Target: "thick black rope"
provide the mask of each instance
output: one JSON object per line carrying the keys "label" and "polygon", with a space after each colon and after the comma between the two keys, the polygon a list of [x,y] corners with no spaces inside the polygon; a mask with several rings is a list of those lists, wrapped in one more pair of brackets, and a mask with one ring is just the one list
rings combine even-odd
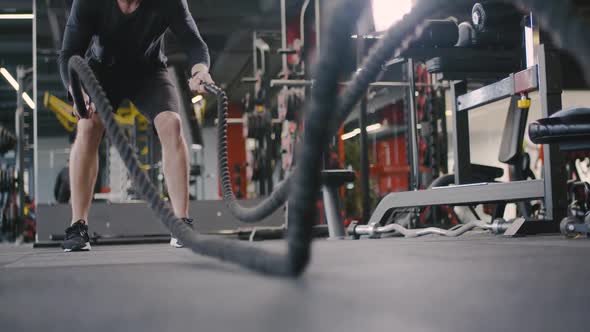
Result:
{"label": "thick black rope", "polygon": [[[113,115],[113,109],[97,79],[85,60],[77,55],[69,60],[69,73],[71,77],[77,77],[78,81],[72,80],[72,82],[80,82],[95,104],[98,115],[105,125],[106,131],[112,143],[117,149],[142,197],[163,223],[172,233],[177,238],[196,253],[217,258],[235,263],[257,271],[274,275],[289,276],[296,275],[285,262],[284,255],[266,252],[262,250],[236,241],[232,241],[200,235],[175,216],[169,204],[161,200],[155,187],[140,166],[134,151],[127,138],[116,122]],[[81,93],[73,93],[74,98],[79,110],[85,109]],[[80,89],[80,85],[72,85],[73,92]]]}
{"label": "thick black rope", "polygon": [[347,42],[352,30],[352,23],[356,21],[363,5],[354,0],[349,6],[337,11],[333,18],[330,41],[326,43],[325,56],[320,62],[318,80],[324,87],[314,89],[313,99],[310,112],[306,120],[306,130],[304,134],[304,144],[306,148],[301,157],[300,167],[295,170],[294,182],[291,186],[289,222],[287,241],[287,254],[274,253],[235,241],[231,241],[200,235],[174,216],[169,204],[160,199],[156,189],[144,172],[139,168],[139,163],[132,147],[114,119],[111,106],[102,88],[84,59],[78,56],[72,57],[69,62],[69,74],[71,78],[74,100],[79,110],[85,109],[81,88],[84,88],[96,106],[98,115],[104,123],[107,134],[125,162],[130,175],[142,196],[173,235],[196,253],[235,263],[262,273],[279,276],[298,276],[303,272],[309,261],[314,209],[313,205],[320,182],[319,162],[327,144],[316,144],[320,142],[327,142],[326,132],[321,125],[330,120],[330,115],[336,100],[337,80],[340,70],[338,63],[338,56],[346,51]]}
{"label": "thick black rope", "polygon": [[[114,143],[145,200],[171,232],[196,253],[214,257],[241,265],[259,272],[280,276],[299,276],[309,262],[312,224],[315,212],[314,203],[320,181],[321,158],[332,132],[324,127],[326,123],[341,122],[369,85],[376,77],[385,61],[393,55],[403,53],[414,39],[422,33],[424,21],[441,7],[466,3],[468,0],[436,0],[419,2],[413,11],[392,28],[366,59],[364,69],[355,78],[337,103],[336,97],[340,68],[340,56],[345,53],[354,24],[363,8],[363,1],[349,1],[343,2],[332,18],[322,49],[322,57],[317,64],[318,74],[312,94],[310,109],[305,119],[303,146],[300,150],[298,168],[294,171],[289,196],[289,207],[288,251],[286,255],[272,253],[236,242],[199,235],[174,216],[169,206],[160,200],[154,186],[140,168],[132,148],[114,120],[111,106],[98,82],[84,60],[74,56],[70,61],[70,73],[74,98],[79,110],[85,109],[79,83],[83,85],[95,104],[109,136]],[[590,42],[586,40],[589,30],[583,19],[577,16],[570,2],[562,1],[556,4],[549,0],[510,0],[509,2],[531,10],[537,13],[543,26],[550,27],[556,41],[571,51],[582,65],[587,78],[590,78]],[[333,110],[338,110],[336,119]]]}
{"label": "thick black rope", "polygon": [[239,204],[232,187],[228,161],[227,123],[228,113],[228,99],[226,93],[216,86],[207,84],[205,87],[208,92],[217,96],[218,102],[218,165],[222,188],[223,198],[230,212],[239,220],[246,223],[255,223],[261,221],[283,206],[286,201],[288,194],[290,178],[285,179],[283,182],[279,183],[273,192],[261,202],[255,206],[251,207],[245,207]]}

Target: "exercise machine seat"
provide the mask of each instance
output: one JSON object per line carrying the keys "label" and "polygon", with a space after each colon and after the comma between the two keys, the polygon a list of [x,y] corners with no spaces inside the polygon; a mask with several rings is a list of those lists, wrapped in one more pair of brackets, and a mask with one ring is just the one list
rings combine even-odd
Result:
{"label": "exercise machine seat", "polygon": [[322,182],[324,185],[338,187],[348,183],[354,182],[356,175],[354,171],[342,169],[335,169],[331,170],[322,170]]}
{"label": "exercise machine seat", "polygon": [[541,119],[529,125],[529,136],[532,142],[538,144],[558,144],[563,151],[571,151],[590,150],[590,108],[573,108],[560,111],[547,118]]}

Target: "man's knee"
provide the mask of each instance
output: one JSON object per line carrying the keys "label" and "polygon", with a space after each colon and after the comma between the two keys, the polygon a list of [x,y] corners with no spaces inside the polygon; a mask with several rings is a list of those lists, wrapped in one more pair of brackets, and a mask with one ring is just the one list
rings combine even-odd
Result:
{"label": "man's knee", "polygon": [[79,119],[77,126],[76,140],[81,140],[87,143],[93,142],[97,142],[101,139],[104,132],[104,126],[97,115],[95,115],[90,119]]}
{"label": "man's knee", "polygon": [[156,129],[161,141],[177,141],[182,139],[182,125],[180,115],[174,112],[162,112],[155,118],[154,122]]}

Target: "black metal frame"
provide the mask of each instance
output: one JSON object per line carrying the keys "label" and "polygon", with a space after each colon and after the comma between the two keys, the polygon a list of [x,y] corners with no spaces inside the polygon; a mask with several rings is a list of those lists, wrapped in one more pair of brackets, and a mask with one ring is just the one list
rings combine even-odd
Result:
{"label": "black metal frame", "polygon": [[[451,86],[451,97],[453,101],[453,115],[452,124],[454,131],[453,143],[455,167],[454,173],[457,186],[441,189],[432,189],[388,194],[378,205],[369,222],[371,224],[382,222],[391,210],[396,208],[419,207],[438,205],[467,205],[490,202],[503,203],[543,199],[545,204],[545,219],[552,222],[552,226],[566,216],[567,200],[565,175],[561,170],[562,158],[557,147],[544,146],[544,179],[536,180],[501,183],[470,184],[472,177],[472,168],[468,135],[459,136],[459,133],[469,133],[468,111],[503,99],[538,90],[541,96],[543,116],[547,117],[561,109],[561,95],[562,91],[560,67],[558,53],[546,50],[544,45],[538,45],[538,65],[512,75],[508,78],[468,93],[465,81],[454,82]],[[554,231],[556,227],[546,227],[547,223],[530,220],[520,224],[528,233]]]}
{"label": "black metal frame", "polygon": [[[564,160],[558,145],[544,145],[544,164],[543,164],[545,187],[545,215],[547,219],[558,222],[567,216],[567,181],[565,173],[562,169],[564,164]],[[546,118],[562,109],[562,80],[559,54],[554,50],[548,50],[541,44],[538,49],[539,73],[539,80],[540,84],[539,89],[542,107],[542,117]]]}

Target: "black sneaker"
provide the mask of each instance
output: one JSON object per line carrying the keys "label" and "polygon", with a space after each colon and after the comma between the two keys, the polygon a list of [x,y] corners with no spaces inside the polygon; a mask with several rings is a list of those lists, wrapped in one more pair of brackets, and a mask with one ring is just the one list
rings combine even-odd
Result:
{"label": "black sneaker", "polygon": [[88,227],[84,220],[79,220],[73,224],[65,230],[65,238],[62,247],[64,250],[64,252],[81,251],[88,251],[91,249],[89,236],[88,233]]}
{"label": "black sneaker", "polygon": [[[170,242],[170,245],[175,248],[183,248],[184,246],[181,242],[172,235]],[[183,221],[192,228],[193,228],[193,220],[189,218],[181,218],[182,222]]]}

